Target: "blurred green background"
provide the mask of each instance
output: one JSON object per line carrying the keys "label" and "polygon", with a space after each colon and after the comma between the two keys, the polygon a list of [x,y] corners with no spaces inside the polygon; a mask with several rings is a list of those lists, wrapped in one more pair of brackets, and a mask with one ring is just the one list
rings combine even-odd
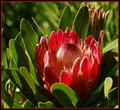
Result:
{"label": "blurred green background", "polygon": [[[28,20],[32,25],[38,36],[40,38],[42,34],[36,26],[31,17],[33,17],[37,23],[40,27],[43,32],[48,35],[48,39],[52,31],[55,31],[55,33],[58,29],[59,22],[62,11],[66,5],[69,5],[74,17],[78,10],[82,2],[2,2],[2,12],[4,13],[5,17],[4,27],[3,31],[2,40],[2,49],[5,50],[8,45],[9,40],[13,38],[17,35],[20,30],[20,22],[22,18],[24,18]],[[113,14],[111,22],[109,27],[105,33],[104,42],[106,43],[105,45],[118,37],[118,2],[85,2],[85,4],[90,3],[92,8],[95,5],[96,10],[100,4],[101,5],[101,9],[104,9],[105,12],[112,10]]]}

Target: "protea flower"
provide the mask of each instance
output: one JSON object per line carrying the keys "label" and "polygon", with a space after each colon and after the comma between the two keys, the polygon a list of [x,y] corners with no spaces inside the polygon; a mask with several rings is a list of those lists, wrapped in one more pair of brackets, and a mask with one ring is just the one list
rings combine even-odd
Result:
{"label": "protea flower", "polygon": [[98,43],[97,42],[91,35],[86,39],[85,40],[79,39],[75,32],[71,32],[69,28],[68,27],[64,33],[60,30],[59,29],[55,35],[55,32],[54,31],[52,32],[47,46],[46,39],[46,35],[45,37],[41,37],[39,44],[36,47],[36,59],[38,67],[38,71],[40,78],[43,82],[45,89],[50,90],[51,86],[55,83],[58,82],[63,83],[72,88],[82,100],[84,102],[86,101],[91,93],[95,87],[98,81],[100,73],[99,70],[100,65],[101,61],[101,53],[99,45],[102,41],[103,37],[103,31],[101,31],[100,39]]}
{"label": "protea flower", "polygon": [[[88,27],[87,36],[90,35],[92,35],[97,41],[99,39],[99,35],[100,31],[105,29],[105,27],[109,13],[109,11],[108,11],[105,13],[103,9],[102,10],[100,4],[96,10],[94,5],[91,9],[91,4],[88,3],[87,5],[89,14],[89,22]],[[82,2],[81,7],[86,5],[84,4],[86,3],[83,3]]]}

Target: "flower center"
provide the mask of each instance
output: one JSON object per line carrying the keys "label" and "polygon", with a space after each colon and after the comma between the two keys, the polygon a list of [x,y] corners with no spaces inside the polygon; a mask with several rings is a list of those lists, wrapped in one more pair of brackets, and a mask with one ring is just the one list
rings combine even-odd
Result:
{"label": "flower center", "polygon": [[81,53],[81,52],[78,46],[74,44],[63,44],[59,49],[57,53],[57,60],[62,64],[64,65],[62,66],[68,67],[72,67],[73,64],[76,58],[80,57]]}

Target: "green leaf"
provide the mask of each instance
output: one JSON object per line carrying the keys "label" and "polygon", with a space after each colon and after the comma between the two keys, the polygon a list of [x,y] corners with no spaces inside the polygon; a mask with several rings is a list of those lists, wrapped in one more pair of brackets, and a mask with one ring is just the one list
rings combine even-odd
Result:
{"label": "green leaf", "polygon": [[6,56],[8,60],[10,60],[11,54],[10,49],[8,48],[6,48]]}
{"label": "green leaf", "polygon": [[114,108],[119,108],[117,104]]}
{"label": "green leaf", "polygon": [[11,101],[12,99],[11,103],[12,101],[11,107],[13,107],[14,99],[16,87],[15,85],[14,88],[12,92],[12,96]]}
{"label": "green leaf", "polygon": [[38,103],[36,99],[34,94],[29,85],[25,79],[21,74],[20,72],[14,69],[6,69],[5,71],[6,73],[14,84],[16,84],[14,85],[20,89],[20,90],[25,96],[26,97],[36,106],[37,106],[37,102]]}
{"label": "green leaf", "polygon": [[118,91],[118,87],[113,88],[111,91],[110,89],[108,96],[109,94],[108,104],[104,107],[109,108],[114,108],[118,103],[118,99],[119,101],[118,97],[119,99],[118,94],[119,94]]}
{"label": "green leaf", "polygon": [[83,6],[82,8],[80,7],[77,13],[73,23],[72,30],[74,30],[79,37],[83,39],[87,37],[87,32],[89,19],[89,15],[87,6]]}
{"label": "green leaf", "polygon": [[35,60],[36,62],[35,56],[36,50],[36,46],[38,42],[38,37],[34,30],[32,26],[27,20],[23,18],[21,21],[20,26],[21,31],[25,46],[26,46],[27,52],[28,52],[33,63],[36,68],[36,65]]}
{"label": "green leaf", "polygon": [[37,89],[32,77],[31,78],[31,73],[29,73],[27,69],[25,67],[21,67],[20,70],[22,75],[25,79],[29,85],[34,94],[35,94],[36,98],[36,99],[41,100],[42,100],[40,93],[38,91],[38,89]]}
{"label": "green leaf", "polygon": [[109,76],[111,76],[115,75],[116,71],[117,73],[118,67],[118,63],[116,63],[108,75]]}
{"label": "green leaf", "polygon": [[100,46],[101,54],[103,53],[104,42],[101,42]]}
{"label": "green leaf", "polygon": [[26,50],[24,45],[23,42],[21,31],[16,35],[15,39],[21,46],[24,50],[25,51]]}
{"label": "green leaf", "polygon": [[115,52],[118,53],[118,46],[112,49],[111,48],[111,52]]}
{"label": "green leaf", "polygon": [[6,54],[3,50],[2,53],[2,61],[4,69],[8,68],[8,66]]}
{"label": "green leaf", "polygon": [[107,77],[106,79],[105,77],[104,86],[104,92],[105,98],[108,98],[108,93],[112,86],[113,85],[113,81],[111,77]]}
{"label": "green leaf", "polygon": [[111,22],[111,20],[113,16],[113,12],[111,11],[110,10],[107,18],[107,21],[105,27],[105,32],[107,30]]}
{"label": "green leaf", "polygon": [[[27,68],[29,72],[30,72],[33,79],[36,85],[37,84],[39,86],[40,86],[38,76],[34,67],[32,63],[28,58],[28,57],[25,52],[23,48],[21,46],[16,40],[12,39],[11,41],[10,39],[9,45],[11,52],[13,57],[12,57],[14,61],[13,65],[13,69],[14,67],[17,68],[15,67],[16,64],[18,68],[23,67]],[[11,63],[12,65],[12,62]],[[15,65],[14,64],[15,62]]]}
{"label": "green leaf", "polygon": [[72,28],[72,24],[73,20],[72,13],[69,6],[66,5],[63,10],[60,18],[59,25],[59,29],[60,29],[64,32],[65,31],[67,27]]}
{"label": "green leaf", "polygon": [[4,80],[2,80],[2,100],[4,104],[3,105],[8,108],[10,108],[12,103],[11,100],[10,94],[8,92],[5,88],[6,83],[9,79],[8,78],[4,78]]}
{"label": "green leaf", "polygon": [[118,47],[118,38],[108,44],[107,46],[103,48],[103,53],[101,54],[103,54],[113,49],[114,48]]}
{"label": "green leaf", "polygon": [[102,82],[94,91],[91,95],[90,97],[84,106],[87,107],[94,107],[98,104],[102,97],[102,90],[104,83]]}
{"label": "green leaf", "polygon": [[13,102],[13,108],[23,108],[23,107],[15,102]]}
{"label": "green leaf", "polygon": [[17,66],[17,67],[21,68],[20,67],[24,66],[25,67],[29,70],[30,70],[29,65],[29,61],[27,56],[24,51],[24,50],[17,41],[12,39],[11,41],[10,39],[9,45],[13,58],[14,61]]}
{"label": "green leaf", "polygon": [[[117,67],[114,66],[118,63],[114,57],[118,56],[118,54],[114,52],[111,52],[111,51],[106,52],[105,54],[102,56],[102,59],[101,59],[101,66],[100,66],[101,75],[100,75],[100,78],[101,80],[99,80],[99,83],[103,82],[105,78],[110,74],[113,74],[111,73],[112,71],[115,72],[113,71],[115,69],[116,72],[116,69]],[[111,62],[113,62],[111,63]],[[113,73],[114,74],[114,73]]]}
{"label": "green leaf", "polygon": [[39,30],[41,34],[41,36],[45,36],[44,32],[42,30],[33,17],[31,17],[34,23],[37,27]]}
{"label": "green leaf", "polygon": [[17,70],[18,70],[18,68],[13,59],[14,58],[10,58],[10,61],[9,68],[13,68]]}
{"label": "green leaf", "polygon": [[54,104],[50,101],[44,103],[42,102],[38,102],[38,108],[56,108]]}
{"label": "green leaf", "polygon": [[20,70],[20,71],[22,75],[25,79],[29,85],[32,90],[35,95],[36,93],[36,88],[32,78],[31,78],[30,74],[26,68],[25,67],[21,67]]}
{"label": "green leaf", "polygon": [[2,98],[2,108],[12,108],[8,105],[10,104],[7,104]]}
{"label": "green leaf", "polygon": [[33,104],[28,100],[26,100],[21,106],[24,108],[35,108]]}
{"label": "green leaf", "polygon": [[67,108],[82,107],[82,102],[81,101],[75,92],[70,88],[64,84],[60,83],[54,83],[56,84],[52,85],[51,90],[52,93],[64,107]]}

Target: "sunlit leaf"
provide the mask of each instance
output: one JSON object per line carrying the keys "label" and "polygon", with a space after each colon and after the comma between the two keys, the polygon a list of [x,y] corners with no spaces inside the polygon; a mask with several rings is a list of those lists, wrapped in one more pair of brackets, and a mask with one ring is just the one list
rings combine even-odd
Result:
{"label": "sunlit leaf", "polygon": [[27,82],[21,74],[20,72],[14,69],[6,69],[5,71],[6,73],[14,84],[17,86],[15,87],[18,87],[23,94],[34,104],[37,106],[37,102],[38,103],[35,97],[35,96]]}
{"label": "sunlit leaf", "polygon": [[107,77],[104,82],[104,94],[107,99],[108,97],[108,93],[112,86],[113,82],[113,81],[111,77]]}
{"label": "sunlit leaf", "polygon": [[103,53],[101,54],[103,54],[109,51],[114,48],[118,47],[118,38],[108,44],[107,46],[103,48]]}
{"label": "sunlit leaf", "polygon": [[21,31],[16,35],[15,39],[22,47],[25,51],[25,47],[23,43],[23,39],[22,36]]}
{"label": "sunlit leaf", "polygon": [[114,88],[110,90],[108,96],[109,96],[108,103],[104,108],[114,108],[118,103],[119,98],[118,87],[114,87]]}
{"label": "sunlit leaf", "polygon": [[44,32],[42,30],[33,17],[32,18],[32,19],[36,26],[39,30],[42,35],[40,36],[45,36]]}
{"label": "sunlit leaf", "polygon": [[59,29],[60,29],[64,32],[68,26],[71,30],[73,21],[72,13],[69,6],[66,5],[62,12],[59,23]]}
{"label": "sunlit leaf", "polygon": [[15,65],[17,65],[18,68],[22,67],[26,67],[30,73],[31,73],[32,77],[37,85],[39,85],[39,79],[38,78],[34,67],[30,60],[29,60],[27,55],[26,54],[24,50],[21,46],[16,40],[12,39],[11,41],[10,39],[9,46],[11,50],[12,56],[14,57],[12,57],[14,61]]}
{"label": "sunlit leaf", "polygon": [[83,6],[82,8],[81,6],[77,13],[74,20],[72,28],[72,30],[74,30],[79,37],[83,39],[87,37],[87,32],[89,19],[89,15],[87,6]]}
{"label": "sunlit leaf", "polygon": [[20,69],[21,73],[26,80],[32,90],[35,95],[36,93],[36,88],[32,78],[31,78],[30,74],[26,68],[25,67],[21,67]]}
{"label": "sunlit leaf", "polygon": [[6,48],[6,56],[8,60],[10,60],[11,54],[10,49],[8,48]]}
{"label": "sunlit leaf", "polygon": [[118,108],[118,105],[117,105],[113,108]]}
{"label": "sunlit leaf", "polygon": [[29,53],[31,59],[34,65],[35,67],[36,65],[35,60],[36,62],[35,57],[36,46],[38,42],[38,37],[32,26],[27,20],[23,18],[21,21],[20,26],[21,31],[24,42],[28,53]]}
{"label": "sunlit leaf", "polygon": [[24,108],[19,104],[18,104],[15,102],[13,102],[13,108]]}
{"label": "sunlit leaf", "polygon": [[21,106],[24,108],[35,108],[35,106],[28,100],[26,100]]}
{"label": "sunlit leaf", "polygon": [[[8,92],[7,90],[6,92],[5,85],[8,80],[8,78],[4,78],[6,79],[2,80],[2,98],[5,108],[8,107],[6,108],[11,108],[11,103],[12,105],[11,101],[12,103],[10,95]],[[6,106],[5,107],[5,105],[6,105]]]}
{"label": "sunlit leaf", "polygon": [[113,16],[113,12],[111,11],[110,10],[107,18],[107,21],[105,27],[105,32],[107,30],[111,22]]}
{"label": "sunlit leaf", "polygon": [[29,66],[29,62],[28,58],[23,49],[17,41],[12,39],[11,41],[10,39],[9,46],[10,47],[13,58],[14,61],[17,66],[18,68],[19,66],[19,68],[23,66],[27,68],[29,70],[30,69]]}
{"label": "sunlit leaf", "polygon": [[56,108],[54,104],[50,101],[44,103],[43,102],[39,102],[38,105],[39,108]]}
{"label": "sunlit leaf", "polygon": [[64,84],[60,83],[56,83],[51,87],[51,91],[52,93],[59,101],[65,108],[71,108],[78,107],[82,107],[82,103],[78,96],[77,95],[74,91]]}

